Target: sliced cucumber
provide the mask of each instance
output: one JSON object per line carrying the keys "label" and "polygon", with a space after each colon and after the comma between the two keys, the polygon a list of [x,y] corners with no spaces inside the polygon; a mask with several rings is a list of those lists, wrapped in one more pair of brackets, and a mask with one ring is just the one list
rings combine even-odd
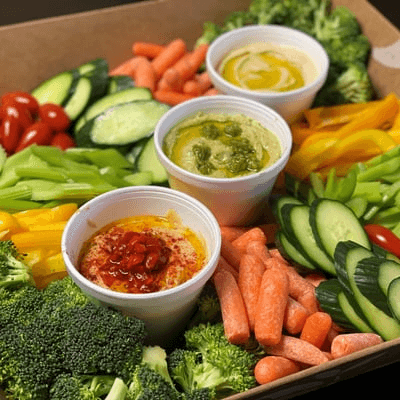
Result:
{"label": "sliced cucumber", "polygon": [[75,135],[77,145],[83,147],[110,146],[120,146],[132,144],[143,138],[151,135],[158,121],[161,117],[170,107],[154,100],[144,100],[124,103],[108,109],[87,122]]}
{"label": "sliced cucumber", "polygon": [[87,63],[81,65],[77,69],[80,75],[90,79],[92,84],[92,95],[90,99],[91,102],[107,94],[109,80],[108,71],[108,64],[106,60],[102,58],[99,58],[94,60]]}
{"label": "sliced cucumber", "polygon": [[152,95],[150,90],[146,88],[133,87],[111,94],[105,96],[93,103],[85,112],[82,116],[77,122],[73,131],[77,132],[81,129],[86,122],[95,117],[118,105],[138,100],[152,100]]}
{"label": "sliced cucumber", "polygon": [[92,95],[93,86],[90,79],[85,77],[79,78],[73,93],[64,105],[64,109],[67,114],[72,121],[78,118],[78,117],[84,110],[89,102]]}
{"label": "sliced cucumber", "polygon": [[107,90],[107,94],[111,94],[127,89],[131,88],[135,86],[133,79],[129,76],[125,75],[117,75],[109,77],[109,81]]}
{"label": "sliced cucumber", "polygon": [[343,241],[338,243],[334,255],[335,265],[338,270],[338,276],[339,280],[346,288],[350,290],[353,295],[365,318],[374,331],[378,333],[384,340],[390,340],[400,336],[400,323],[393,318],[389,316],[375,305],[368,298],[364,296],[357,285],[355,278],[355,274],[358,263],[364,259],[369,258],[374,255],[370,250],[357,243],[350,241]]}
{"label": "sliced cucumber", "polygon": [[79,74],[75,69],[70,71],[65,71],[56,75],[41,83],[41,84],[31,91],[32,96],[35,97],[39,104],[50,103],[61,105],[65,102],[70,95],[71,91],[75,84],[75,81],[79,78]]}
{"label": "sliced cucumber", "polygon": [[148,171],[152,172],[152,182],[155,184],[164,184],[168,181],[168,177],[167,173],[165,169],[162,165],[159,160],[155,149],[154,140],[154,136],[151,136],[143,148],[142,152],[139,155],[137,161],[137,168],[138,172],[144,172]]}
{"label": "sliced cucumber", "polygon": [[394,261],[383,259],[384,258],[371,257],[360,261],[355,269],[354,279],[361,293],[371,302],[377,307],[388,315],[392,316],[390,308],[388,304],[387,297],[388,288],[391,281],[395,278],[400,277],[400,265]]}
{"label": "sliced cucumber", "polygon": [[323,198],[319,198],[314,201],[310,207],[310,223],[314,237],[319,247],[324,250],[328,257],[332,260],[338,242],[350,240],[361,245],[371,250],[371,244],[367,234],[359,220],[350,208],[340,201]]}
{"label": "sliced cucumber", "polygon": [[395,278],[390,284],[388,288],[388,301],[391,311],[393,315],[396,319],[398,321],[400,321],[400,278]]}
{"label": "sliced cucumber", "polygon": [[275,233],[275,241],[276,245],[280,252],[286,258],[297,264],[297,265],[305,268],[309,270],[314,270],[318,267],[303,256],[296,248],[282,230],[280,230]]}
{"label": "sliced cucumber", "polygon": [[327,255],[318,245],[315,239],[310,223],[310,207],[306,205],[286,204],[282,206],[281,211],[284,232],[287,233],[288,237],[299,252],[306,258],[311,260],[311,262],[317,265],[324,271],[332,275],[336,275],[336,270],[332,260]]}
{"label": "sliced cucumber", "polygon": [[278,197],[272,200],[272,211],[278,223],[281,225],[282,229],[284,229],[282,219],[281,211],[282,207],[286,204],[292,204],[303,205],[304,203],[296,197],[288,195],[279,195]]}
{"label": "sliced cucumber", "polygon": [[322,310],[328,313],[332,318],[335,323],[344,328],[349,329],[355,329],[355,327],[351,321],[343,311],[341,304],[339,302],[338,297],[343,291],[342,285],[340,283],[337,278],[332,278],[327,280],[320,283],[315,289],[315,293],[318,300],[320,306]]}

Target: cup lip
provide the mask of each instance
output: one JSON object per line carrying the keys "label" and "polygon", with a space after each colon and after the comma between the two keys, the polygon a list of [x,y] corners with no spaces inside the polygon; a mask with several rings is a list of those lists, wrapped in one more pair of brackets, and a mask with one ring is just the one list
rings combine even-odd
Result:
{"label": "cup lip", "polygon": [[[282,100],[290,96],[301,96],[313,88],[322,86],[326,78],[328,71],[330,61],[325,49],[315,38],[299,30],[284,26],[267,24],[265,25],[251,25],[234,29],[224,33],[218,37],[211,43],[206,55],[206,61],[205,59],[206,68],[209,72],[212,78],[219,83],[219,85],[224,86],[237,93],[243,96],[253,96],[263,100]],[[286,36],[294,35],[313,44],[319,51],[321,55],[317,58],[311,57],[308,51],[304,50],[310,57],[313,61],[317,61],[321,63],[322,67],[317,77],[306,85],[302,87],[288,91],[283,92],[263,91],[255,91],[244,89],[229,82],[222,77],[214,66],[212,59],[213,53],[220,44],[235,36],[239,39],[258,31],[272,32],[283,32]]]}
{"label": "cup lip", "polygon": [[[215,95],[211,96],[200,97],[188,100],[173,107],[164,114],[158,122],[155,128],[154,135],[154,142],[157,154],[161,162],[164,166],[177,171],[181,174],[192,180],[208,184],[222,185],[245,182],[256,179],[265,174],[270,173],[276,169],[282,168],[280,167],[290,155],[292,146],[292,137],[289,125],[281,115],[277,111],[270,107],[255,100],[232,95]],[[171,126],[174,126],[184,119],[194,114],[203,110],[202,104],[222,103],[227,103],[239,100],[241,104],[245,103],[257,107],[260,111],[265,110],[287,130],[287,137],[288,143],[281,156],[274,164],[255,173],[237,177],[225,178],[210,177],[194,173],[184,169],[171,161],[165,154],[162,148],[162,139],[160,135],[160,129],[165,120],[169,118],[171,114],[180,113],[187,107],[193,104],[198,104],[199,108],[195,110],[191,113],[185,114],[176,122]],[[239,107],[237,110],[238,114],[242,112]],[[278,138],[283,146],[282,140]]]}
{"label": "cup lip", "polygon": [[[159,299],[173,295],[178,295],[215,270],[220,255],[221,243],[221,237],[219,225],[213,213],[202,203],[198,200],[187,194],[170,188],[158,186],[131,186],[112,190],[97,196],[84,204],[76,211],[68,221],[62,234],[61,249],[67,271],[73,280],[76,280],[88,290],[95,293],[106,301],[119,300],[132,301],[130,300],[142,301],[154,299]],[[190,205],[194,205],[203,213],[207,216],[211,230],[217,232],[214,239],[215,250],[210,253],[207,263],[196,275],[185,282],[175,287],[155,292],[137,294],[120,292],[99,286],[82,275],[71,260],[66,245],[70,230],[73,231],[73,226],[80,213],[83,213],[85,209],[88,209],[96,206],[96,204],[121,193],[133,193],[155,192],[161,194],[166,193],[175,195],[185,200]]]}

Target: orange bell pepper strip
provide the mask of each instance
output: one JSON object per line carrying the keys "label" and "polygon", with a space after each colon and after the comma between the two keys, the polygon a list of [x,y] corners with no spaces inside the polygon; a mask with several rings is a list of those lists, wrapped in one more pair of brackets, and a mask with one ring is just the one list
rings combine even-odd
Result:
{"label": "orange bell pepper strip", "polygon": [[[320,133],[324,133],[326,132],[324,131],[320,131],[310,128],[306,122],[302,121],[296,121],[296,122],[290,125],[290,128],[292,133],[292,137],[294,145],[300,146],[310,137]],[[331,132],[327,132],[325,133],[330,133]]]}

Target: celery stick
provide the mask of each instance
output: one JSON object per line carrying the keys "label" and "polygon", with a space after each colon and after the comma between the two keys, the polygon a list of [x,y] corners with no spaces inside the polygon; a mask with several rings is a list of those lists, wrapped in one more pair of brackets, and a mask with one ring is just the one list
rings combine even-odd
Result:
{"label": "celery stick", "polygon": [[361,197],[365,198],[369,202],[374,203],[378,203],[382,201],[381,187],[381,183],[377,181],[373,182],[357,182],[354,189],[352,197]]}
{"label": "celery stick", "polygon": [[84,163],[88,161],[86,154],[90,152],[96,151],[96,149],[94,148],[89,148],[71,147],[73,148],[69,148],[64,151],[64,155],[73,161],[80,162],[84,162]]}
{"label": "celery stick", "polygon": [[324,195],[324,183],[322,178],[320,174],[318,173],[312,172],[310,175],[310,182],[313,190],[317,197],[323,197]]}
{"label": "celery stick", "polygon": [[123,187],[128,186],[128,183],[123,179],[119,177],[116,171],[113,167],[107,166],[109,167],[104,167],[99,170],[100,174],[102,178],[110,184],[117,187]]}
{"label": "celery stick", "polygon": [[356,172],[352,170],[344,177],[339,180],[337,186],[337,193],[336,197],[338,201],[344,202],[348,201],[352,196],[354,192],[355,188],[357,184],[357,176]]}
{"label": "celery stick", "polygon": [[130,185],[135,186],[139,186],[143,185],[144,186],[152,184],[152,172],[148,171],[145,171],[141,172],[137,172],[122,178]]}
{"label": "celery stick", "polygon": [[23,184],[19,185],[15,185],[10,187],[0,189],[0,199],[11,199],[30,200],[31,198],[32,190],[28,185],[24,185]]}
{"label": "celery stick", "polygon": [[400,171],[400,158],[393,158],[368,168],[364,171],[359,173],[356,179],[361,182],[380,180],[383,175],[391,174]]}
{"label": "celery stick", "polygon": [[88,183],[65,183],[61,184],[62,196],[58,198],[67,199],[72,199],[70,198],[79,199],[89,199],[99,194],[98,187],[94,187],[94,186]]}
{"label": "celery stick", "polygon": [[351,209],[352,209],[355,214],[358,218],[362,217],[366,211],[368,206],[368,202],[365,198],[361,197],[353,197],[344,203]]}
{"label": "celery stick", "polygon": [[66,182],[66,175],[58,171],[53,169],[40,167],[30,167],[15,167],[15,172],[19,177],[24,178],[36,178],[54,181],[59,182]]}
{"label": "celery stick", "polygon": [[39,202],[31,201],[27,200],[9,199],[1,199],[0,197],[0,209],[11,213],[22,211],[30,209],[36,209],[41,207],[43,205]]}
{"label": "celery stick", "polygon": [[375,157],[365,162],[365,163],[368,167],[375,166],[392,158],[400,156],[400,145],[391,149],[386,152]]}
{"label": "celery stick", "polygon": [[336,199],[337,183],[336,168],[332,167],[329,172],[326,179],[326,184],[323,197],[330,199]]}
{"label": "celery stick", "polygon": [[376,214],[373,220],[373,223],[379,224],[392,227],[400,223],[400,210],[399,206],[396,205],[380,211]]}
{"label": "celery stick", "polygon": [[132,168],[133,166],[119,151],[113,148],[106,149],[97,149],[94,151],[87,152],[86,156],[89,161],[100,168],[108,166],[113,166],[119,168]]}
{"label": "celery stick", "polygon": [[7,154],[4,148],[0,145],[0,172],[1,172],[5,163],[7,159]]}
{"label": "celery stick", "polygon": [[36,201],[47,201],[60,198],[64,194],[60,186],[61,184],[51,181],[44,180],[40,179],[32,179],[30,180],[25,180],[18,183],[17,185],[26,185],[30,187],[32,191],[31,200]]}
{"label": "celery stick", "polygon": [[4,188],[12,186],[16,184],[20,179],[20,178],[15,172],[13,169],[6,169],[8,170],[3,170],[3,172],[0,177],[0,188]]}

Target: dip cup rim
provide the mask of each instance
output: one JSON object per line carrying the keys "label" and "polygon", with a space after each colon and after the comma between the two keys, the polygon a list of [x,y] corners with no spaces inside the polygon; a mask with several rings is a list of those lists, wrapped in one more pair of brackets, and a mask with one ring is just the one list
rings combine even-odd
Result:
{"label": "dip cup rim", "polygon": [[[221,243],[221,236],[218,223],[213,213],[202,203],[198,200],[187,194],[170,188],[158,186],[129,186],[131,187],[118,188],[99,195],[82,205],[72,216],[68,221],[62,235],[61,250],[68,274],[75,282],[75,279],[79,281],[92,292],[96,292],[102,299],[131,300],[143,301],[152,299],[178,295],[202,279],[205,275],[210,274],[215,270],[218,259],[220,255]],[[187,204],[193,205],[206,216],[211,230],[219,233],[215,235],[214,251],[209,253],[207,262],[201,270],[194,276],[185,282],[177,286],[164,290],[148,293],[124,293],[105,288],[98,285],[86,278],[78,269],[71,260],[66,245],[68,235],[74,233],[69,231],[84,210],[93,207],[98,203],[119,193],[134,193],[136,192],[144,193],[144,192],[160,194],[171,194],[179,197],[187,202]],[[110,204],[111,208],[114,205]]]}
{"label": "dip cup rim", "polygon": [[[191,99],[173,107],[162,116],[155,127],[154,136],[154,142],[157,154],[162,164],[176,170],[190,180],[218,186],[231,185],[233,182],[236,183],[246,182],[250,180],[255,180],[259,177],[266,174],[271,173],[276,169],[280,168],[281,163],[289,157],[292,146],[292,137],[289,125],[281,115],[272,108],[255,100],[232,95],[222,95],[205,96]],[[185,113],[179,120],[172,125],[170,129],[177,124],[185,119],[205,109],[200,107],[203,104],[208,104],[230,102],[234,101],[241,103],[245,103],[258,109],[258,111],[264,111],[268,113],[284,127],[288,134],[288,143],[286,147],[282,149],[282,154],[276,162],[269,166],[257,172],[242,176],[227,178],[223,178],[211,177],[191,172],[179,166],[168,158],[162,148],[162,139],[160,136],[160,129],[167,119],[169,119],[171,114],[178,113],[186,108],[187,106],[199,104],[199,109],[187,114]],[[238,106],[237,114],[245,114],[240,110],[240,106]],[[282,147],[284,147],[281,138],[277,135]],[[258,122],[262,125],[261,121],[256,121]]]}
{"label": "dip cup rim", "polygon": [[[224,33],[219,36],[211,43],[206,55],[206,61],[205,59],[206,68],[210,73],[212,78],[218,81],[219,85],[224,86],[244,96],[256,96],[261,99],[284,100],[286,97],[295,95],[300,97],[303,93],[307,92],[314,87],[322,86],[325,81],[329,66],[329,57],[321,44],[313,37],[297,29],[279,25],[270,25],[251,25],[234,29]],[[306,40],[318,49],[321,56],[317,58],[311,56],[309,51],[303,50],[312,60],[321,63],[321,70],[315,78],[307,84],[299,88],[287,91],[280,92],[268,91],[256,91],[242,88],[231,83],[223,78],[214,65],[212,60],[214,51],[223,43],[232,38],[240,39],[242,37],[258,31],[262,31],[274,33],[282,32],[286,36],[295,35],[304,40]],[[276,41],[280,43],[281,37],[277,37]],[[217,61],[218,65],[222,60],[223,57]]]}

